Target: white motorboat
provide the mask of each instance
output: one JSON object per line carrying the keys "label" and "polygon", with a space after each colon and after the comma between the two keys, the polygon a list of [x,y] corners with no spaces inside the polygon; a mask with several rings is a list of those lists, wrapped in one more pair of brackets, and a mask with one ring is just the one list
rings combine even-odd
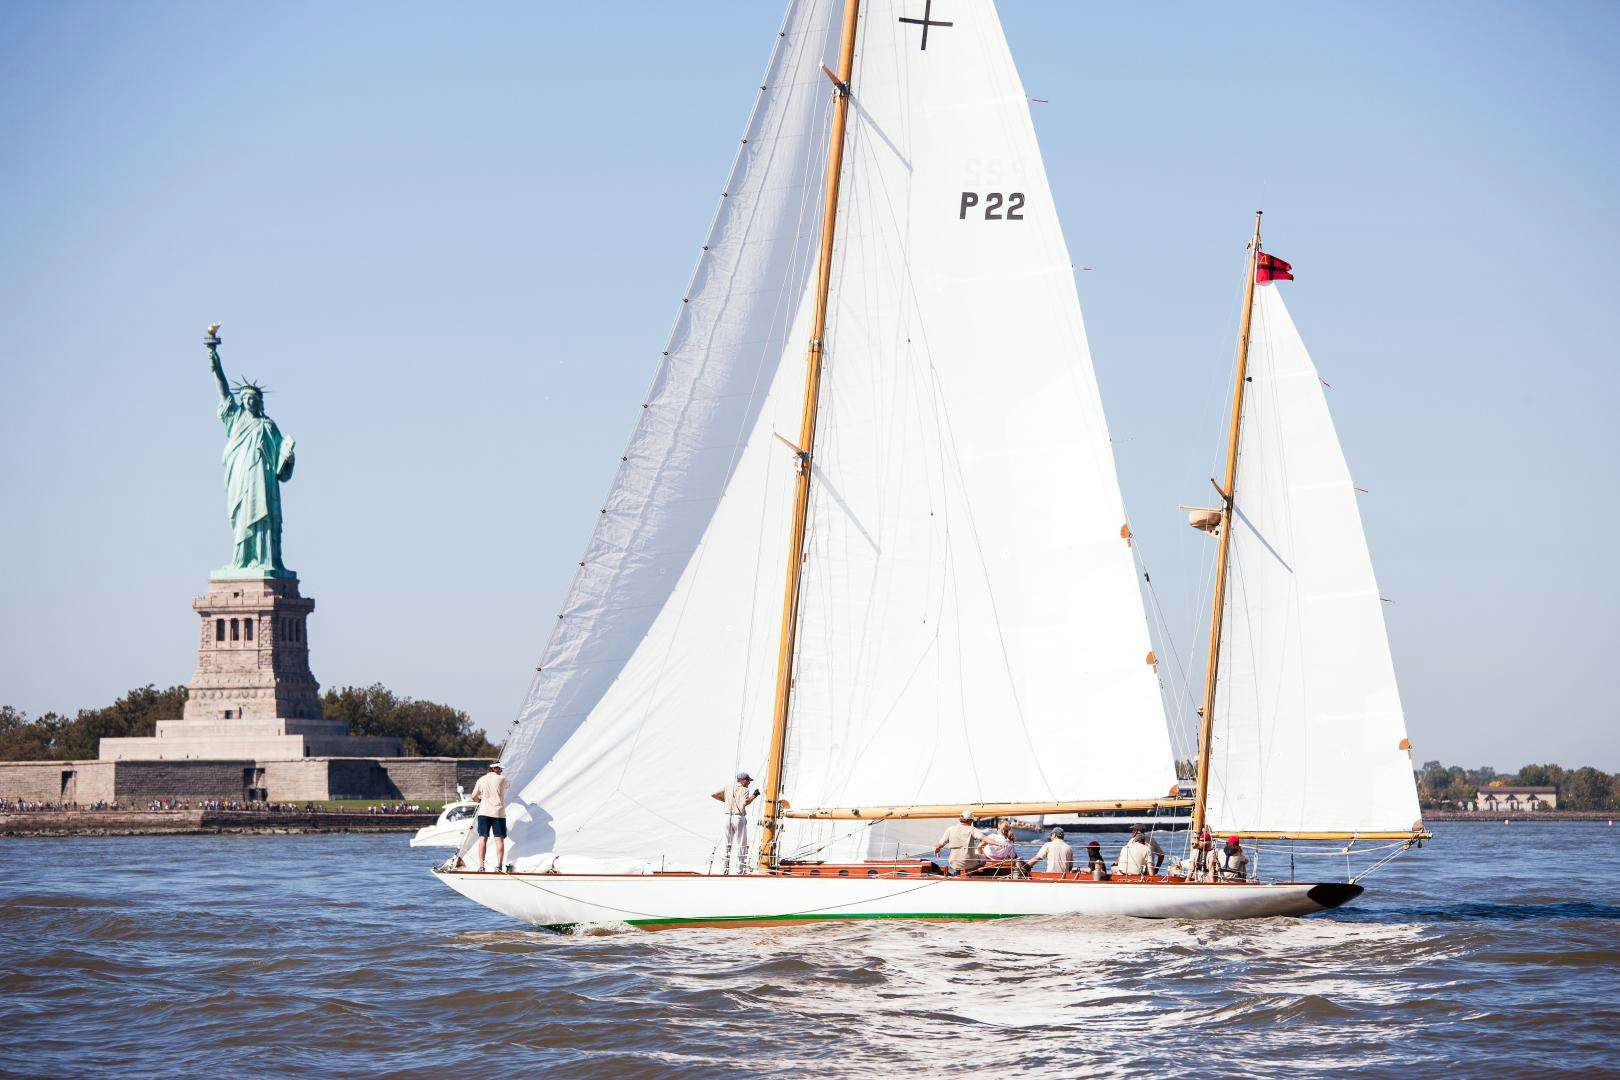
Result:
{"label": "white motorboat", "polygon": [[421,847],[438,846],[459,848],[475,821],[477,804],[467,798],[464,790],[457,785],[457,801],[447,804],[435,822],[418,830],[410,841],[410,847]]}
{"label": "white motorboat", "polygon": [[[1021,83],[991,0],[792,0],[694,277],[502,758],[513,791],[504,874],[465,867],[471,835],[439,878],[462,895],[531,925],[725,926],[816,919],[975,919],[1051,913],[1219,919],[1313,913],[1356,898],[1357,881],[1200,882],[1187,873],[1096,881],[1080,874],[947,876],[927,861],[944,818],[1190,812],[1191,825],[1282,844],[1316,837],[1348,850],[1378,839],[1398,853],[1424,836],[1378,594],[1349,476],[1315,370],[1272,282],[1286,278],[1255,236],[1244,254],[1244,297],[1221,503],[1191,522],[1220,539],[1194,792],[1180,793],[1139,575],[1066,247]],[[712,787],[739,769],[763,767],[761,815],[749,828],[758,867],[729,875]]]}

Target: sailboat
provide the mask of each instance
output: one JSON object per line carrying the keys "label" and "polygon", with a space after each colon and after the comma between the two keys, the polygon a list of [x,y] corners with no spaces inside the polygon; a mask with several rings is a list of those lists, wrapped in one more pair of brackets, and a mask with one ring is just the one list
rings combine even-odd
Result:
{"label": "sailboat", "polygon": [[[466,851],[435,870],[442,882],[471,899],[531,925],[733,926],[830,919],[967,919],[1079,913],[1208,918],[1306,914],[1342,905],[1363,890],[1350,881],[1205,882],[1172,873],[1100,882],[1075,872],[950,876],[926,857],[948,820],[1016,815],[1193,810],[1200,824],[1356,836],[1368,822],[1335,818],[1316,828],[1317,792],[1347,782],[1317,755],[1318,728],[1362,722],[1312,699],[1306,715],[1245,714],[1204,733],[1196,797],[1182,797],[1111,447],[1066,248],[1019,76],[990,0],[795,0],[790,4],[718,210],[632,436],[504,751],[511,847],[500,873],[466,866]],[[753,857],[721,849],[721,811],[707,794],[723,777],[763,768]],[[1236,642],[1270,648],[1269,623],[1225,634],[1222,707],[1265,693],[1264,680],[1316,678],[1319,667],[1245,668],[1230,659]],[[1222,557],[1243,568],[1255,549],[1232,536],[1253,512],[1229,495],[1220,516]],[[1396,763],[1370,737],[1358,785],[1392,783]],[[1297,802],[1251,799],[1244,786],[1300,764],[1283,782]],[[1236,588],[1216,608],[1215,639],[1233,603],[1271,599]],[[1281,331],[1285,314],[1262,299],[1259,327]],[[1277,753],[1276,727],[1290,723],[1309,732]],[[1254,246],[1244,320],[1254,310]],[[1379,728],[1402,725],[1397,700]]]}

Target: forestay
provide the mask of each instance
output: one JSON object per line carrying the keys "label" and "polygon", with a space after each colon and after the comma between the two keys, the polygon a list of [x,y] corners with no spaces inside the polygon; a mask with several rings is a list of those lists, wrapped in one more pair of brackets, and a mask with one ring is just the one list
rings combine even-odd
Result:
{"label": "forestay", "polygon": [[1256,292],[1238,467],[1227,607],[1221,645],[1211,756],[1209,821],[1217,830],[1241,832],[1399,832],[1412,829],[1420,816],[1382,608],[1352,482],[1326,403],[1323,385],[1275,285],[1259,285]]}
{"label": "forestay", "polygon": [[[1125,515],[1067,251],[1036,141],[1025,93],[991,2],[933,3],[934,25],[922,27],[925,5],[913,0],[866,0],[858,39],[805,562],[784,794],[795,807],[1163,797],[1175,786],[1171,752],[1132,555],[1122,533]],[[857,842],[825,853],[861,854],[859,827],[847,822],[793,823],[784,856],[852,833]],[[901,848],[940,826],[905,826]],[[866,834],[868,852],[887,853],[887,836]]]}

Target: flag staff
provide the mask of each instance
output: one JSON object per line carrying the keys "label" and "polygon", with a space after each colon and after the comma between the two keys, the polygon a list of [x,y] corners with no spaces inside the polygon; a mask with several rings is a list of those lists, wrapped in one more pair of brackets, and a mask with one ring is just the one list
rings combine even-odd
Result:
{"label": "flag staff", "polygon": [[1225,595],[1227,582],[1242,413],[1260,247],[1262,210],[1255,213],[1254,231],[1246,262],[1247,272],[1241,317],[1234,389],[1228,435],[1228,448],[1223,485],[1216,488],[1222,499],[1219,545],[1213,594],[1205,689],[1201,717],[1195,792],[1191,824],[1191,834],[1195,844],[1206,824],[1212,733]]}

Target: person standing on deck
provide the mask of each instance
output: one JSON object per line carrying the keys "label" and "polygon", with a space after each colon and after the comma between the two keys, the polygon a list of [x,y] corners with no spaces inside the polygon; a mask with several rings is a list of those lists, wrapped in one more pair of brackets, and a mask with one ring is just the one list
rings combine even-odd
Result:
{"label": "person standing on deck", "polygon": [[1031,870],[1035,864],[1044,860],[1046,864],[1045,871],[1055,873],[1067,873],[1073,869],[1073,848],[1064,840],[1065,832],[1061,827],[1052,829],[1049,840],[1039,849],[1027,867]]}
{"label": "person standing on deck", "polygon": [[959,816],[958,823],[947,828],[934,850],[936,857],[949,847],[948,872],[953,875],[960,875],[969,873],[981,864],[980,848],[989,838],[973,825],[973,817],[970,811],[964,809]]}
{"label": "person standing on deck", "polygon": [[491,835],[495,836],[497,872],[504,871],[504,852],[506,832],[505,806],[509,789],[509,782],[503,775],[502,765],[498,761],[490,763],[487,773],[476,782],[470,797],[478,803],[476,825],[478,837],[476,870],[484,871],[487,840]]}
{"label": "person standing on deck", "polygon": [[745,770],[736,774],[734,784],[713,793],[711,797],[724,804],[726,817],[725,832],[725,854],[722,866],[723,873],[729,874],[733,845],[739,849],[739,855],[737,865],[739,874],[746,872],[749,860],[747,820],[746,814],[749,806],[760,794],[757,789],[750,791],[752,777]]}

